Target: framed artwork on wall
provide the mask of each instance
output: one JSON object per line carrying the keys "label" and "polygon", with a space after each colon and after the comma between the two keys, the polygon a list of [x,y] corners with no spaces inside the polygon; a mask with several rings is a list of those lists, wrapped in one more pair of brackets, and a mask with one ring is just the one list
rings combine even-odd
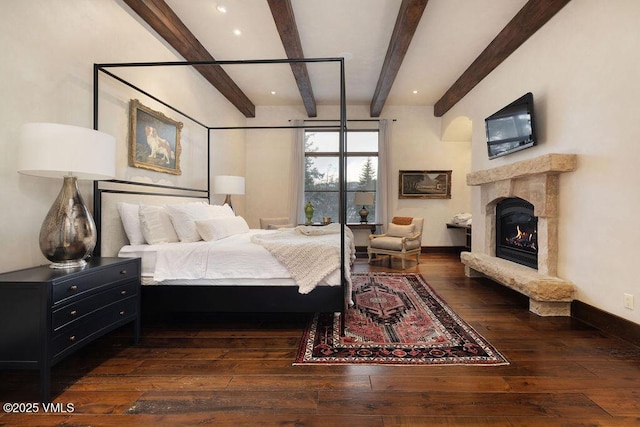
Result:
{"label": "framed artwork on wall", "polygon": [[180,164],[180,135],[183,123],[170,119],[162,113],[151,109],[143,105],[136,99],[131,99],[130,104],[129,155],[129,165],[135,167],[177,175],[181,175]]}
{"label": "framed artwork on wall", "polygon": [[416,198],[425,199],[435,198],[440,199],[451,199],[451,180],[452,170],[430,170],[426,171],[406,170],[399,170],[399,198],[402,199]]}

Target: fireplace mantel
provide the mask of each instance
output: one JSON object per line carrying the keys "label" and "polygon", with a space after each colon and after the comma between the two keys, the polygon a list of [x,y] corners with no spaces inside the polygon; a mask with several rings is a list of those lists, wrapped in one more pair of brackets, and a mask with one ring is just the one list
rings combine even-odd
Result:
{"label": "fireplace mantel", "polygon": [[576,169],[577,161],[577,156],[574,154],[547,154],[533,159],[521,161],[514,163],[490,169],[473,172],[467,175],[467,185],[474,186],[501,181],[501,180],[523,178],[529,176],[542,174],[546,175],[572,171]]}
{"label": "fireplace mantel", "polygon": [[[530,310],[541,315],[569,315],[570,302],[573,298],[574,285],[556,277],[558,252],[557,237],[559,195],[558,174],[575,170],[577,163],[577,156],[573,154],[548,154],[542,156],[490,169],[473,172],[467,175],[467,185],[480,186],[481,194],[481,203],[485,210],[485,233],[484,244],[480,251],[462,252],[461,258],[466,267],[467,275],[472,276],[478,273],[491,278],[530,297]],[[496,228],[495,208],[498,202],[509,197],[519,197],[534,205],[534,214],[538,217],[538,270],[534,269],[495,257],[496,237]]]}

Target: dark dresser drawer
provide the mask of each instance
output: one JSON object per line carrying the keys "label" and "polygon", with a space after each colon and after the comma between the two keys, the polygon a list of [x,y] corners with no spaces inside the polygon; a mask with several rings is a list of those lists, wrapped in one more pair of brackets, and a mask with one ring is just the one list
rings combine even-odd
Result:
{"label": "dark dresser drawer", "polygon": [[61,280],[54,284],[53,289],[53,304],[60,304],[68,299],[95,289],[98,286],[105,286],[120,282],[129,281],[140,278],[139,265],[136,260],[130,260],[133,262],[124,262],[120,264],[109,266],[88,274],[74,276],[67,280]]}
{"label": "dark dresser drawer", "polygon": [[53,269],[48,265],[24,269],[0,274],[0,369],[34,369],[40,371],[40,402],[51,402],[51,367],[81,347],[127,323],[133,324],[133,342],[138,343],[140,336],[140,258],[126,259],[111,257],[91,257],[84,267],[69,269]]}
{"label": "dark dresser drawer", "polygon": [[100,292],[92,293],[86,293],[84,298],[71,300],[74,302],[56,309],[53,313],[52,325],[54,332],[70,323],[81,319],[85,316],[89,315],[94,311],[100,308],[126,298],[136,295],[138,291],[138,282],[130,282],[125,284],[114,287],[108,287]]}
{"label": "dark dresser drawer", "polygon": [[132,316],[137,315],[138,305],[138,299],[134,297],[130,297],[99,309],[84,318],[81,322],[75,323],[71,323],[57,331],[54,335],[52,346],[52,352],[54,359],[63,352],[72,347],[83,345],[85,340],[90,341],[96,334],[100,334],[105,329],[122,322],[130,321]]}

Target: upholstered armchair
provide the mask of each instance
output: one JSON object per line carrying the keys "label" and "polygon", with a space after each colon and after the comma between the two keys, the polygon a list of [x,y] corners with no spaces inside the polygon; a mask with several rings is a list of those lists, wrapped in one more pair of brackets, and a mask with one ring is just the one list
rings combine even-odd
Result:
{"label": "upholstered armchair", "polygon": [[402,268],[404,271],[406,258],[410,256],[415,256],[418,264],[421,251],[421,241],[424,219],[420,218],[394,217],[392,222],[388,224],[386,233],[382,234],[373,234],[369,236],[369,244],[367,249],[369,262],[370,263],[373,255],[383,254],[392,257],[399,257],[402,261]]}
{"label": "upholstered armchair", "polygon": [[260,225],[261,229],[270,229],[287,228],[291,228],[295,226],[292,224],[288,217],[274,217],[272,218],[260,218]]}

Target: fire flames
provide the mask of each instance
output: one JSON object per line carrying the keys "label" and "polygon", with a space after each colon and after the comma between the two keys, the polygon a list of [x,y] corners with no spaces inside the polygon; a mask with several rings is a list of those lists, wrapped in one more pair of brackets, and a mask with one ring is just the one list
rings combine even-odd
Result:
{"label": "fire flames", "polygon": [[512,237],[508,237],[505,239],[507,244],[512,246],[531,251],[537,252],[537,233],[534,228],[533,232],[522,231],[519,225],[516,225],[516,231],[517,231],[516,235]]}

